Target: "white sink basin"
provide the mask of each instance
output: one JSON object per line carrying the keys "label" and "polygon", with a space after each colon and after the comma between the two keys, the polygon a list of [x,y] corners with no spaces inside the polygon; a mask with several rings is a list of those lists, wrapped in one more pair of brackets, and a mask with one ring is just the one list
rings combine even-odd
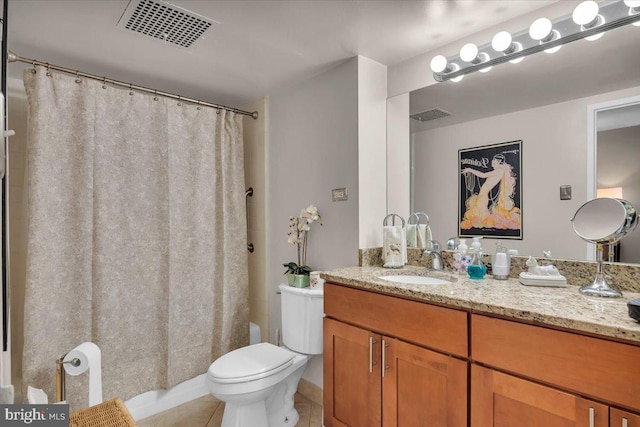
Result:
{"label": "white sink basin", "polygon": [[413,284],[430,285],[438,285],[451,284],[452,282],[445,280],[431,277],[410,275],[388,275],[386,276],[381,276],[378,278],[385,280],[393,282]]}

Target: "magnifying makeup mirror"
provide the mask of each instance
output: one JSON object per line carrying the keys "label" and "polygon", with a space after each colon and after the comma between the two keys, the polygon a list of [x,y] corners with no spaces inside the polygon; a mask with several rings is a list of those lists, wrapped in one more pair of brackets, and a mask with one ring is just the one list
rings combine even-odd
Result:
{"label": "magnifying makeup mirror", "polygon": [[597,274],[592,284],[580,287],[579,291],[585,295],[604,297],[621,297],[622,293],[608,284],[603,271],[603,255],[604,245],[613,245],[636,228],[638,220],[635,208],[627,200],[612,198],[597,198],[587,202],[578,209],[571,220],[576,234],[585,241],[596,244]]}

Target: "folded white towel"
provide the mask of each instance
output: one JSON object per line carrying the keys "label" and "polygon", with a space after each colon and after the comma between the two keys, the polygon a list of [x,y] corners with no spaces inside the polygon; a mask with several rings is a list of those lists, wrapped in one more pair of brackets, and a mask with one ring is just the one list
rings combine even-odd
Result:
{"label": "folded white towel", "polygon": [[418,247],[417,236],[417,225],[415,224],[407,224],[406,226],[407,246],[413,248]]}
{"label": "folded white towel", "polygon": [[429,225],[423,224],[419,224],[417,228],[417,247],[422,249],[426,249],[428,241],[432,240],[432,234]]}
{"label": "folded white towel", "polygon": [[399,268],[403,266],[406,252],[406,240],[404,230],[404,228],[400,226],[383,226],[383,251],[382,255],[383,259],[383,267],[388,268]]}

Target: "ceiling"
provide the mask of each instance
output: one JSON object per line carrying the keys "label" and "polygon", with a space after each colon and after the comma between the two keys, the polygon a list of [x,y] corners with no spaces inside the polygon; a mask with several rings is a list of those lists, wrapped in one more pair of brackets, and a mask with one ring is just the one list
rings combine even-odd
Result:
{"label": "ceiling", "polygon": [[[118,27],[118,21],[129,4],[128,0],[59,1],[55,0],[8,0],[8,47],[17,55],[184,96],[234,107],[239,107],[321,72],[354,55],[361,55],[390,66],[557,1],[529,0],[404,1],[304,0],[275,1],[269,0],[191,1],[175,0],[171,3],[215,21],[214,25],[188,50]],[[19,78],[25,65],[10,64],[9,78]]]}

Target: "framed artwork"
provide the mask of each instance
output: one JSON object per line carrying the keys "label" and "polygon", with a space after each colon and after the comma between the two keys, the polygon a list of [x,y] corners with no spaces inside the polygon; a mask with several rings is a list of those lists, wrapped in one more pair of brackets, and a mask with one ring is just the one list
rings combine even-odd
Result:
{"label": "framed artwork", "polygon": [[522,239],[522,140],[459,150],[459,186],[458,233],[460,237],[476,237],[480,236],[494,238]]}

